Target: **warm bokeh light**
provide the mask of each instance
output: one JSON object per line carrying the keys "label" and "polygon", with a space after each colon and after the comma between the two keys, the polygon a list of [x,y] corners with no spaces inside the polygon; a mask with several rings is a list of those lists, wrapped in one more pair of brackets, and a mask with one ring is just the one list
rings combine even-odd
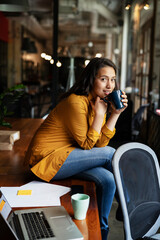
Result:
{"label": "warm bokeh light", "polygon": [[54,60],[52,58],[50,61],[51,64],[54,64]]}
{"label": "warm bokeh light", "polygon": [[85,66],[87,66],[90,61],[91,60],[85,60]]}
{"label": "warm bokeh light", "polygon": [[98,53],[94,56],[100,58],[102,57],[102,54],[100,53]]}
{"label": "warm bokeh light", "polygon": [[129,10],[131,6],[130,4],[127,4],[125,7],[126,10]]}
{"label": "warm bokeh light", "polygon": [[45,57],[45,61],[46,60],[50,61],[52,58],[50,55],[46,55]]}
{"label": "warm bokeh light", "polygon": [[143,8],[146,10],[148,10],[150,8],[149,4],[146,3]]}
{"label": "warm bokeh light", "polygon": [[59,60],[56,65],[58,66],[56,67],[61,67],[62,65],[62,64]]}
{"label": "warm bokeh light", "polygon": [[44,58],[45,58],[46,54],[45,53],[41,53],[41,57]]}

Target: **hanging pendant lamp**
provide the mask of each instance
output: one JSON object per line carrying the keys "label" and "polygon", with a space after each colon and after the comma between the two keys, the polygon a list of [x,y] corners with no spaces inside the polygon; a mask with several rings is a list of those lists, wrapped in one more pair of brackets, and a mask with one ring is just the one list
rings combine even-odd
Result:
{"label": "hanging pendant lamp", "polygon": [[21,12],[28,11],[29,9],[29,5],[28,0],[1,0],[0,3],[0,11],[5,12]]}

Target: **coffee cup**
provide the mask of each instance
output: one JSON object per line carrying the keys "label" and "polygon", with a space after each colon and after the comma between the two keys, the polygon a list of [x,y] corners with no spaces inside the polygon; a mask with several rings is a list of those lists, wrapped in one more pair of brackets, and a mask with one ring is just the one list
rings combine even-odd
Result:
{"label": "coffee cup", "polygon": [[82,194],[78,193],[71,196],[71,201],[74,213],[74,218],[78,220],[84,220],[86,217],[87,212],[89,205],[90,199],[89,195],[85,194]]}
{"label": "coffee cup", "polygon": [[109,102],[113,103],[113,104],[117,110],[120,109],[124,108],[123,102],[121,101],[122,99],[121,95],[123,94],[121,90],[117,90],[112,92],[108,95],[108,96],[103,99],[105,102]]}

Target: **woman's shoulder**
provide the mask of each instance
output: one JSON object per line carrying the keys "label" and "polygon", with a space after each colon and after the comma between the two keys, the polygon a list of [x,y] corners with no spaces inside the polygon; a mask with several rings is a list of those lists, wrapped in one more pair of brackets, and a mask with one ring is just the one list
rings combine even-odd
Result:
{"label": "woman's shoulder", "polygon": [[56,112],[61,114],[62,112],[65,116],[66,115],[70,114],[74,112],[74,113],[78,111],[79,112],[83,111],[88,112],[89,102],[88,98],[89,97],[80,95],[72,94],[71,95],[64,99],[58,104],[56,108]]}
{"label": "woman's shoulder", "polygon": [[70,110],[72,109],[73,111],[73,109],[77,111],[78,110],[79,112],[81,108],[81,110],[84,109],[82,110],[88,111],[89,101],[87,96],[81,95],[72,94],[68,97],[66,105],[66,109],[70,109]]}
{"label": "woman's shoulder", "polygon": [[86,105],[89,101],[88,100],[88,96],[73,94],[72,94],[68,97],[67,101],[70,103],[86,103]]}

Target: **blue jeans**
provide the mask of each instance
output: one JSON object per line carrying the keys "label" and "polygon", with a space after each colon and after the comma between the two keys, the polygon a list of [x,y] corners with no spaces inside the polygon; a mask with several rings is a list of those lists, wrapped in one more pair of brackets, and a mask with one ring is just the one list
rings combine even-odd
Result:
{"label": "blue jeans", "polygon": [[54,177],[53,180],[57,180],[67,178],[74,175],[75,176],[82,179],[94,181],[96,185],[97,197],[98,206],[100,219],[101,229],[103,231],[108,231],[108,218],[111,208],[116,188],[114,177],[112,173],[112,160],[115,150],[114,148],[108,146],[100,148],[93,148],[90,150],[85,150],[78,148],[72,151],[58,172]]}

